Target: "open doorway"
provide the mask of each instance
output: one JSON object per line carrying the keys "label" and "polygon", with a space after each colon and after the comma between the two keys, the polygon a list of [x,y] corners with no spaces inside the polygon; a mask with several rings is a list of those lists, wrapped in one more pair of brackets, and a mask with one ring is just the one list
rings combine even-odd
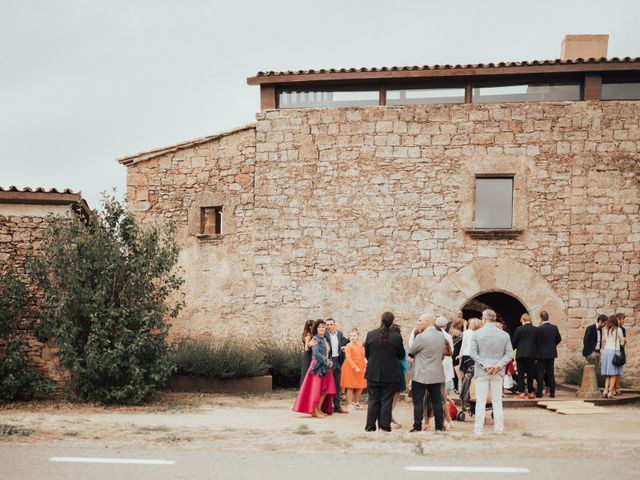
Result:
{"label": "open doorway", "polygon": [[505,329],[510,335],[514,334],[515,330],[520,324],[521,315],[525,313],[529,313],[522,303],[514,297],[506,293],[500,292],[488,292],[476,296],[469,300],[462,308],[463,316],[466,319],[475,318],[481,318],[482,311],[486,309],[491,309],[495,311],[498,319],[502,321],[505,325]]}

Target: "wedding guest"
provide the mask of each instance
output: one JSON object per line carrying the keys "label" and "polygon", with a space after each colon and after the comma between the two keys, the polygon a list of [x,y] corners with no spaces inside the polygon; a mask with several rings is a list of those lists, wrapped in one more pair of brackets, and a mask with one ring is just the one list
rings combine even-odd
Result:
{"label": "wedding guest", "polygon": [[620,354],[625,341],[618,323],[618,318],[615,314],[608,318],[606,325],[603,330],[603,342],[604,346],[601,352],[601,373],[605,378],[605,385],[603,393],[603,397],[611,398],[616,395],[620,379],[624,372],[624,365],[613,365],[614,356]]}
{"label": "wedding guest", "polygon": [[397,332],[390,329],[394,321],[394,315],[390,312],[386,312],[382,315],[380,327],[367,333],[365,344],[365,355],[368,362],[365,375],[369,397],[368,404],[367,418],[365,431],[375,431],[377,427],[384,431],[391,431],[392,405],[397,386],[400,382],[400,372],[397,360],[405,358],[405,351],[401,335]]}
{"label": "wedding guest", "polygon": [[316,344],[312,346],[312,360],[293,407],[293,411],[301,413],[308,413],[315,417],[324,417],[333,413],[333,401],[336,391],[332,370],[332,363],[329,353],[329,345],[324,336],[326,329],[326,322],[321,319],[315,322],[312,332]]}
{"label": "wedding guest", "polygon": [[465,329],[465,320],[460,317],[453,320],[449,333],[451,334],[453,341],[453,353],[452,358],[455,375],[454,378],[454,390],[457,394],[459,391],[459,382],[463,375],[459,368],[460,360],[460,354],[463,338],[463,333]]}
{"label": "wedding guest", "polygon": [[[345,357],[344,348],[347,342],[340,331],[337,330],[336,325],[336,321],[332,318],[326,318],[326,327],[325,338],[329,343],[329,351],[333,366],[333,374],[336,391],[339,391],[340,387],[341,367]],[[341,406],[341,402],[340,395],[338,394],[333,397],[333,411],[337,413],[345,414],[349,412]]]}
{"label": "wedding guest", "polygon": [[463,375],[473,366],[473,361],[470,356],[471,340],[475,332],[482,327],[482,320],[478,318],[471,318],[468,322],[468,328],[463,333],[463,339],[460,351],[460,370]]}
{"label": "wedding guest", "polygon": [[503,377],[505,373],[505,367],[513,357],[510,335],[495,326],[496,315],[493,310],[485,309],[482,314],[484,326],[473,335],[471,345],[471,357],[475,363],[476,401],[474,431],[475,435],[480,435],[484,427],[486,401],[489,390],[491,391],[492,407],[494,419],[494,431],[500,435],[504,430],[504,421],[502,401]]}
{"label": "wedding guest", "polygon": [[[512,341],[512,347],[516,351],[516,360],[518,376],[518,384],[517,389],[519,394],[514,398],[521,399],[535,399],[534,382],[536,375],[536,360],[539,356],[538,335],[537,329],[532,324],[531,317],[527,314],[521,316],[521,326],[516,328]],[[526,381],[526,391],[525,388],[525,379]]]}
{"label": "wedding guest", "polygon": [[311,362],[312,352],[311,350],[313,345],[315,345],[313,338],[312,332],[314,324],[314,320],[307,320],[304,325],[303,330],[302,337],[303,351],[301,369],[300,386],[301,386],[309,368]]}
{"label": "wedding guest", "polygon": [[601,314],[597,317],[596,322],[588,326],[585,330],[583,341],[583,347],[582,354],[588,362],[596,367],[597,371],[600,371],[601,367],[601,363],[600,358],[603,345],[602,338],[602,330],[606,324],[608,319],[606,315]]}
{"label": "wedding guest", "polygon": [[445,355],[442,361],[445,376],[444,387],[444,395],[449,397],[453,393],[454,385],[454,380],[455,373],[453,365],[452,353],[454,348],[454,343],[452,335],[446,331],[446,326],[450,324],[445,317],[440,316],[436,318],[435,327],[442,332],[449,346],[447,350],[445,345]]}
{"label": "wedding guest", "polygon": [[417,334],[409,350],[409,356],[413,358],[413,363],[411,367],[412,395],[414,410],[414,423],[411,432],[421,431],[424,414],[425,393],[428,393],[434,413],[436,431],[444,431],[444,419],[443,402],[441,390],[445,379],[442,360],[445,352],[445,339],[443,333],[435,328],[435,317],[431,314],[423,314],[420,318],[420,324],[418,328],[422,332]]}
{"label": "wedding guest", "polygon": [[[398,366],[400,370],[400,382],[394,397],[392,405],[392,416],[391,425],[393,429],[397,429],[403,427],[400,423],[395,420],[393,413],[398,402],[399,401],[401,392],[405,392],[407,388],[406,381],[406,373],[408,369],[408,363],[406,355],[402,360],[397,359]],[[401,335],[401,330],[399,326],[395,323],[389,328],[394,331]]]}
{"label": "wedding guest", "polygon": [[[627,339],[626,334],[626,330],[624,326],[626,315],[622,313],[618,313],[617,316],[618,321],[618,325],[622,333],[623,340],[625,346]],[[616,386],[616,390],[613,395],[621,395],[621,376],[617,379]],[[624,346],[622,346],[620,350],[624,351]]]}
{"label": "wedding guest", "polygon": [[540,316],[541,325],[537,327],[539,352],[537,367],[537,386],[536,397],[541,399],[543,392],[543,385],[547,383],[549,390],[549,396],[554,399],[556,386],[555,379],[555,368],[554,363],[557,356],[557,346],[561,341],[561,336],[558,327],[549,322],[549,314],[545,311],[541,311]]}
{"label": "wedding guest", "polygon": [[357,409],[361,408],[360,399],[363,390],[367,385],[365,377],[364,378],[366,365],[364,346],[359,341],[359,332],[357,328],[353,328],[350,333],[349,338],[349,342],[345,348],[345,360],[342,365],[341,382],[341,388],[345,389],[348,405]]}

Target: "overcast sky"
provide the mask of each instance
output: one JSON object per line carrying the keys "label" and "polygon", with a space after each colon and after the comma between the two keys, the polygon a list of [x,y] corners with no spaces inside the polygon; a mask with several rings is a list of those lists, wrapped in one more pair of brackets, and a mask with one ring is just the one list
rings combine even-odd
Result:
{"label": "overcast sky", "polygon": [[82,192],[92,208],[98,206],[100,193],[116,187],[121,195],[125,190],[125,169],[115,158],[232,128],[254,121],[259,105],[259,88],[246,85],[246,78],[261,70],[277,70],[343,67],[368,67],[493,62],[558,58],[564,34],[609,33],[609,56],[640,56],[640,0],[527,1],[507,0],[423,0],[221,1],[207,0],[0,0],[0,186],[73,188]]}

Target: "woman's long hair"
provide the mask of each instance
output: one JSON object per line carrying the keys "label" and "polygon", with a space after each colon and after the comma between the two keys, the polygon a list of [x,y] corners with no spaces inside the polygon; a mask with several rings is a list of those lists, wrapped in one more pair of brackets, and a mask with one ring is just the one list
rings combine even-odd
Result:
{"label": "woman's long hair", "polygon": [[384,312],[381,319],[381,326],[379,327],[380,335],[379,344],[384,345],[387,343],[388,335],[390,328],[394,321],[394,314],[390,312]]}
{"label": "woman's long hair", "polygon": [[302,338],[302,343],[305,344],[305,337],[308,335],[312,335],[312,332],[314,324],[314,320],[307,320],[304,324],[303,330],[301,338]]}
{"label": "woman's long hair", "polygon": [[321,319],[319,319],[314,322],[312,332],[311,332],[314,336],[318,334],[318,327],[322,324],[326,325],[326,324],[325,320]]}
{"label": "woman's long hair", "polygon": [[613,330],[614,330],[618,328],[618,319],[617,315],[612,315],[608,317],[606,325],[607,333],[609,333]]}

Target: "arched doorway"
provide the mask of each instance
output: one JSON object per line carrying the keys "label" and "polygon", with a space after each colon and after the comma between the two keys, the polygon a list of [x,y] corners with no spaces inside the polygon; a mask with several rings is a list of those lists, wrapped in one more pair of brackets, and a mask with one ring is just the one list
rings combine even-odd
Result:
{"label": "arched doorway", "polygon": [[483,310],[488,308],[494,310],[497,315],[497,319],[502,321],[505,325],[505,330],[512,336],[515,330],[520,324],[521,315],[525,313],[529,313],[523,304],[516,298],[506,293],[500,292],[486,292],[478,295],[470,299],[462,308],[463,316],[465,319],[474,318],[481,318],[481,314]]}

